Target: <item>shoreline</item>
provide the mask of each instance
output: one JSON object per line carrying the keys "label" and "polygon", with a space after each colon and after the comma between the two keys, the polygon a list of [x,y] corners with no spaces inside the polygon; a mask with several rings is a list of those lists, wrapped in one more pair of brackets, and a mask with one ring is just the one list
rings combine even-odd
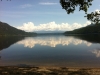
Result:
{"label": "shoreline", "polygon": [[22,74],[27,75],[77,75],[75,74],[80,75],[99,75],[100,73],[100,68],[91,68],[85,67],[87,68],[82,68],[76,67],[78,68],[72,67],[73,68],[69,67],[44,67],[46,66],[42,67],[27,67],[29,66],[24,67],[16,66],[0,66],[0,75],[14,75],[12,74],[17,75],[24,75]]}

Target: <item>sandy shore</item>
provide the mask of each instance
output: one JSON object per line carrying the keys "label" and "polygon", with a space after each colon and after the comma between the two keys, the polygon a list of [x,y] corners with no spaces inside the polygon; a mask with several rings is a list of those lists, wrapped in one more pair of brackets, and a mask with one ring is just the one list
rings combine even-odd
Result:
{"label": "sandy shore", "polygon": [[11,67],[5,66],[7,67],[0,67],[0,75],[100,75],[100,68],[74,68],[60,67]]}

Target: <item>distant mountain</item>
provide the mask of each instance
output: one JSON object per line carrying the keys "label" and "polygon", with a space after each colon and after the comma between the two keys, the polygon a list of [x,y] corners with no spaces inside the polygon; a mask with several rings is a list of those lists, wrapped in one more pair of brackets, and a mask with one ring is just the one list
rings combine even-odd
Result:
{"label": "distant mountain", "polygon": [[63,34],[67,35],[68,33],[68,35],[71,34],[76,34],[74,35],[79,34],[100,34],[100,24],[96,25],[92,25],[94,24],[87,26],[82,28],[76,29],[72,31],[67,31]]}
{"label": "distant mountain", "polygon": [[20,36],[32,35],[36,35],[36,33],[31,33],[23,31],[13,27],[6,23],[0,22],[0,35],[7,35]]}
{"label": "distant mountain", "polygon": [[37,35],[48,35],[46,36],[53,35],[63,35],[64,31],[37,31],[37,33],[36,31]]}
{"label": "distant mountain", "polygon": [[64,33],[64,31],[36,31],[36,33]]}

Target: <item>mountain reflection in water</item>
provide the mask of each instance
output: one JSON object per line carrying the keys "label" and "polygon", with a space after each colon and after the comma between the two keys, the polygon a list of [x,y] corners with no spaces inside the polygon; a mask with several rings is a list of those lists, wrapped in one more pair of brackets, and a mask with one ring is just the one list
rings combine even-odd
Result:
{"label": "mountain reflection in water", "polygon": [[100,67],[100,39],[99,35],[87,35],[73,36],[55,35],[39,35],[35,37],[0,37],[0,51],[1,49],[0,55],[2,60],[0,60],[0,64],[1,66],[16,65],[23,65],[23,64],[35,66],[59,66],[76,67]]}
{"label": "mountain reflection in water", "polygon": [[15,43],[25,38],[23,36],[17,37],[19,36],[0,36],[0,50],[2,50],[9,47]]}

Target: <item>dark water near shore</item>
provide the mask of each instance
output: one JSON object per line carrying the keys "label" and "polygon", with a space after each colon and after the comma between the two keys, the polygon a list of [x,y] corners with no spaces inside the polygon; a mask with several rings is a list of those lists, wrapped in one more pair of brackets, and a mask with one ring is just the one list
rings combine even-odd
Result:
{"label": "dark water near shore", "polygon": [[57,66],[75,67],[100,67],[100,36],[98,35],[91,35],[77,36],[73,36],[55,35],[43,35],[39,36],[39,35],[35,37],[0,37],[0,66]]}

